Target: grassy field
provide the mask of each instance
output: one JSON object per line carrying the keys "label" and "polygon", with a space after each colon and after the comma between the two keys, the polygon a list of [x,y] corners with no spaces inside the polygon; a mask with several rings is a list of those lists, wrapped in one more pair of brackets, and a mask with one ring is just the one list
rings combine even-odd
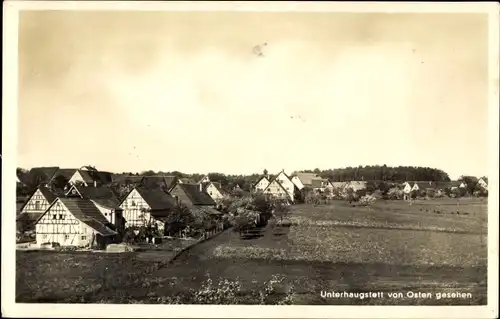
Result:
{"label": "grassy field", "polygon": [[[439,304],[443,305],[486,304],[486,202],[462,199],[458,206],[456,200],[438,200],[415,202],[411,205],[403,202],[378,202],[372,208],[350,206],[342,201],[320,206],[293,205],[289,227],[276,226],[273,221],[265,228],[256,232],[252,239],[243,239],[236,233],[227,231],[212,239],[193,247],[169,264],[170,254],[157,252],[154,258],[144,253],[131,253],[123,254],[24,252],[17,253],[16,298],[18,302],[67,302],[146,303],[171,302],[170,297],[178,297],[177,302],[193,302],[192,295],[199,291],[208,275],[214,280],[221,278],[239,282],[241,288],[234,301],[238,303],[259,303],[255,293],[262,288],[262,284],[277,275],[285,279],[275,287],[274,295],[278,298],[294,286],[293,304]],[[426,298],[388,298],[388,292],[435,292],[471,292],[470,298],[446,299]],[[385,298],[322,298],[321,291],[350,292],[384,292]]]}

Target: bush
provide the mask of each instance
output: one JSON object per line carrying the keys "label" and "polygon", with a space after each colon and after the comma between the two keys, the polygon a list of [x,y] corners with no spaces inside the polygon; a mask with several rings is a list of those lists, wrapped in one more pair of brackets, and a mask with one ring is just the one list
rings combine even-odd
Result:
{"label": "bush", "polygon": [[371,195],[364,195],[366,196],[362,196],[359,200],[359,203],[364,206],[368,206],[371,205],[376,202],[377,198]]}

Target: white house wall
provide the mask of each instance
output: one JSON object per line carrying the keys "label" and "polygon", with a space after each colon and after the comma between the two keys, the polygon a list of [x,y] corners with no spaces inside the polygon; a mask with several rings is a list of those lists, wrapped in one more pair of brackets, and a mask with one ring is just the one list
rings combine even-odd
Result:
{"label": "white house wall", "polygon": [[295,186],[297,186],[298,189],[301,190],[305,187],[298,176],[294,176],[291,181],[293,182]]}
{"label": "white house wall", "polygon": [[276,178],[276,179],[283,187],[288,194],[288,195],[292,201],[294,198],[294,191],[295,185],[282,171]]}
{"label": "white house wall", "polygon": [[[131,227],[133,226],[140,227],[144,225],[144,222],[150,220],[151,216],[147,211],[150,207],[137,191],[136,189],[133,189],[119,207],[123,209],[123,216],[126,220],[125,227]],[[147,212],[143,212],[144,209]]]}
{"label": "white house wall", "polygon": [[88,186],[79,172],[80,171],[75,171],[75,172],[71,178],[70,177],[69,183],[74,185],[77,182],[81,182],[86,186]]}
{"label": "white house wall", "polygon": [[89,243],[87,233],[82,231],[81,222],[65,207],[63,203],[57,200],[45,213],[35,226],[36,234],[36,240],[37,244],[52,243],[58,243],[62,246],[85,246]]}
{"label": "white house wall", "polygon": [[211,198],[215,201],[219,200],[223,198],[223,194],[212,184],[209,184],[206,189],[206,191]]}
{"label": "white house wall", "polygon": [[271,182],[264,192],[266,193],[264,194],[268,194],[278,198],[289,198],[289,195],[283,188],[275,179],[273,182]]}
{"label": "white house wall", "polygon": [[24,213],[41,213],[45,212],[45,210],[49,208],[50,204],[42,193],[38,188],[37,190],[29,200],[23,208],[22,211]]}
{"label": "white house wall", "polygon": [[257,191],[264,191],[268,186],[270,182],[269,181],[267,178],[263,178],[256,184],[255,189]]}

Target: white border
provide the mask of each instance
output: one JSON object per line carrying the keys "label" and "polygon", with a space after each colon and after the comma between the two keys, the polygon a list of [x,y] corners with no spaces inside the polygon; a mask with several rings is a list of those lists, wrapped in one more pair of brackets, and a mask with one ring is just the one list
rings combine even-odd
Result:
{"label": "white border", "polygon": [[2,215],[2,315],[10,317],[133,317],[144,317],[159,318],[163,317],[246,318],[257,317],[278,318],[282,317],[291,318],[422,318],[426,317],[443,318],[494,318],[498,316],[498,175],[499,126],[499,6],[496,2],[468,3],[440,3],[334,2],[223,2],[167,2],[131,1],[127,2],[71,1],[4,1],[3,72],[2,197],[2,212],[15,212],[15,190],[14,186],[17,150],[17,71],[18,15],[20,10],[115,10],[150,11],[166,10],[173,11],[306,11],[381,12],[401,13],[406,12],[431,13],[484,13],[489,15],[489,68],[490,72],[489,107],[489,131],[490,135],[489,172],[489,185],[490,189],[488,225],[488,306],[270,306],[213,306],[191,305],[108,305],[15,304],[15,248],[15,230],[14,225],[15,216],[11,214]]}

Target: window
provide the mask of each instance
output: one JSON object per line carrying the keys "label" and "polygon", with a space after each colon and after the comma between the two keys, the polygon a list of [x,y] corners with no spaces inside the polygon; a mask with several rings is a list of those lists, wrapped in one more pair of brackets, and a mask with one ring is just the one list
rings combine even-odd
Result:
{"label": "window", "polygon": [[47,235],[45,234],[41,237],[44,239],[48,238],[47,237]]}
{"label": "window", "polygon": [[35,201],[35,210],[40,210],[41,208],[40,201]]}
{"label": "window", "polygon": [[211,195],[213,195],[211,190],[209,193]]}
{"label": "window", "polygon": [[87,240],[87,236],[81,236],[81,240]]}
{"label": "window", "polygon": [[63,214],[59,214],[59,219],[64,219],[64,215]]}
{"label": "window", "polygon": [[133,200],[132,199],[131,206],[136,206],[136,202]]}
{"label": "window", "polygon": [[108,213],[106,211],[104,215],[107,216],[108,216]]}
{"label": "window", "polygon": [[65,240],[69,240],[69,235],[65,235]]}
{"label": "window", "polygon": [[57,219],[57,214],[53,214],[53,219]]}

